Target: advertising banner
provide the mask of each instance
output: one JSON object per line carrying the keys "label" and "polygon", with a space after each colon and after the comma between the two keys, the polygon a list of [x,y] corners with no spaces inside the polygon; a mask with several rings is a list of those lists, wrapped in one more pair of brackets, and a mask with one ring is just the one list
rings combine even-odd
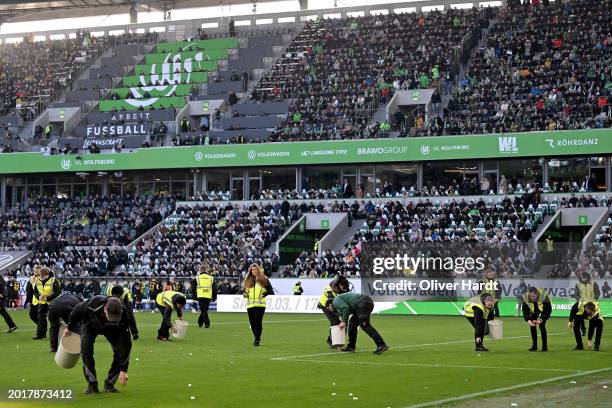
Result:
{"label": "advertising banner", "polygon": [[107,124],[113,124],[118,122],[127,123],[166,121],[172,121],[176,118],[173,110],[140,110],[136,111],[103,112],[90,112],[86,117],[88,124],[92,124],[97,125],[106,123]]}
{"label": "advertising banner", "polygon": [[[157,109],[164,108],[183,108],[186,104],[185,97],[174,97],[170,96],[168,97],[159,97],[144,99],[134,99],[112,100],[102,100],[99,104],[99,110],[102,112],[109,112],[115,110],[135,110],[141,107],[150,109],[153,108]],[[173,87],[167,87],[170,95]]]}
{"label": "advertising banner", "polygon": [[116,146],[121,146],[127,148],[137,148],[142,147],[146,136],[118,136],[116,137],[109,137],[95,138],[91,137],[84,140],[82,149],[87,149],[94,143],[99,147],[103,149],[111,149]]}
{"label": "advertising banner", "polygon": [[76,137],[92,137],[115,136],[143,136],[148,135],[151,129],[151,123],[135,123],[133,124],[122,124],[100,125],[90,125],[78,127],[73,130]]}
{"label": "advertising banner", "polygon": [[[317,307],[320,296],[295,296],[289,295],[283,296],[271,295],[266,298],[266,313],[322,313]],[[240,295],[219,295],[217,298],[217,312],[246,312],[246,299]]]}
{"label": "advertising banner", "polygon": [[193,84],[206,83],[208,80],[208,74],[205,72],[188,72],[174,73],[169,71],[168,73],[163,73],[151,75],[127,76],[123,77],[122,82],[125,87],[151,86],[154,85],[167,83],[167,86],[179,84]]}
{"label": "advertising banner", "polygon": [[168,42],[159,42],[154,50],[159,53],[173,52],[187,50],[202,50],[223,49],[238,48],[239,42],[237,38],[226,38],[188,41]]}
{"label": "advertising banner", "polygon": [[154,64],[174,62],[178,60],[187,62],[186,61],[190,59],[194,61],[211,61],[228,59],[229,54],[227,49],[217,49],[213,50],[195,51],[161,53],[147,54],[145,57],[145,64]]}
{"label": "advertising banner", "polygon": [[136,99],[171,96],[189,96],[191,89],[191,85],[182,84],[180,85],[175,85],[169,86],[165,85],[153,86],[146,86],[126,88],[116,88],[112,89],[111,94],[116,94],[121,98],[125,99],[132,98]]}
{"label": "advertising banner", "polygon": [[[102,154],[77,160],[77,156],[42,156],[38,153],[15,153],[3,154],[0,163],[0,174],[75,171],[134,170],[165,168],[207,168],[212,167],[302,165],[385,162],[411,162],[441,160],[517,157],[541,157],[552,156],[609,154],[612,150],[612,129],[594,130],[518,133],[508,137],[515,138],[516,153],[509,154],[500,148],[499,140],[507,137],[496,135],[446,136],[415,138],[381,139],[282,143],[217,145],[143,149],[129,154]],[[178,107],[185,103],[184,97],[171,98],[161,98],[158,103],[153,103],[153,107]],[[105,109],[138,108],[123,101],[103,101]],[[465,146],[465,149],[452,149],[451,146]]]}

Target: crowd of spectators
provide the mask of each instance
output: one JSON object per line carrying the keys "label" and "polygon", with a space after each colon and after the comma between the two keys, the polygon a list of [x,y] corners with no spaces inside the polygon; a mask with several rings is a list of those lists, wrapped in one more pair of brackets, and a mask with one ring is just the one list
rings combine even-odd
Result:
{"label": "crowd of spectators", "polygon": [[550,4],[510,3],[510,7],[503,9],[490,28],[486,42],[468,62],[457,92],[452,95],[443,114],[432,118],[427,126],[411,128],[410,135],[435,135],[492,133],[597,128],[612,127],[612,107],[610,100],[612,93],[611,67],[612,63],[612,36],[610,32],[612,21],[609,2],[596,0],[567,1],[558,1]]}
{"label": "crowd of spectators", "polygon": [[459,63],[477,42],[481,31],[488,23],[489,9],[433,11],[426,15],[408,14],[395,14],[320,20],[308,22],[272,69],[260,81],[250,97],[256,101],[291,100],[288,118],[270,138],[275,141],[294,140],[319,140],[374,137],[390,130],[389,123],[380,123],[369,125],[370,117],[380,104],[386,104],[397,89],[431,88],[448,79],[452,79],[459,71]]}
{"label": "crowd of spectators", "polygon": [[537,260],[537,253],[528,249],[526,245],[546,214],[536,210],[539,204],[537,195],[525,193],[522,197],[506,198],[497,203],[478,201],[453,200],[446,204],[432,203],[429,199],[404,204],[398,201],[378,202],[354,202],[349,208],[353,218],[362,225],[353,238],[339,251],[327,251],[319,257],[313,251],[305,251],[295,261],[281,272],[281,276],[292,277],[325,277],[336,274],[348,276],[360,276],[360,263],[359,258],[363,245],[370,243],[384,243],[393,244],[426,242],[463,243],[479,243],[487,248],[490,258],[505,261],[490,263],[500,276],[509,277],[520,275],[532,270]]}
{"label": "crowd of spectators", "polygon": [[129,267],[123,272],[130,276],[159,276],[163,277],[190,276],[197,270],[200,264],[206,263],[220,276],[240,276],[253,261],[261,264],[268,275],[277,271],[279,257],[268,248],[296,219],[298,213],[279,204],[263,203],[258,205],[213,205],[197,204],[193,206],[178,207],[173,215],[167,219],[162,227],[152,235],[139,242]]}
{"label": "crowd of spectators", "polygon": [[175,203],[174,197],[160,196],[137,197],[112,195],[112,196],[93,196],[66,198],[39,197],[30,199],[26,204],[14,206],[0,216],[0,248],[15,249],[33,249],[52,253],[60,250],[66,246],[99,246],[126,245],[159,222],[173,211]]}
{"label": "crowd of spectators", "polygon": [[31,119],[39,114],[59,91],[69,85],[74,75],[88,58],[106,48],[108,37],[93,37],[87,32],[77,34],[76,38],[37,42],[32,35],[26,36],[22,42],[16,43],[5,43],[0,46],[0,116],[16,113],[21,115],[25,119]]}

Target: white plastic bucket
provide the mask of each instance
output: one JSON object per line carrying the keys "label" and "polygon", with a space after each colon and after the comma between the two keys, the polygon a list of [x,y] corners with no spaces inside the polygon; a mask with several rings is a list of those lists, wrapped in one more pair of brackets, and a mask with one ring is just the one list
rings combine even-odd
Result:
{"label": "white plastic bucket", "polygon": [[337,324],[336,326],[331,326],[330,329],[331,331],[332,347],[337,347],[346,345],[345,344],[345,330],[340,328]]}
{"label": "white plastic bucket", "polygon": [[503,321],[499,320],[493,320],[488,322],[489,328],[489,335],[491,339],[496,340],[503,339]]}
{"label": "white plastic bucket", "polygon": [[79,359],[80,353],[80,347],[81,343],[79,335],[73,333],[67,337],[65,336],[61,338],[58,349],[55,355],[55,361],[58,367],[63,368],[69,369],[74,367]]}
{"label": "white plastic bucket", "polygon": [[185,337],[187,332],[188,322],[187,322],[183,320],[176,320],[175,323],[175,328],[177,329],[177,333],[173,333],[173,337],[179,339],[181,339]]}

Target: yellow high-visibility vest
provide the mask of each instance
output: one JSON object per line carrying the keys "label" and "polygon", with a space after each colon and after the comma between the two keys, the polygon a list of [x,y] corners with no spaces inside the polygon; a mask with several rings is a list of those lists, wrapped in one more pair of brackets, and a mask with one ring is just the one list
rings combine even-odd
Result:
{"label": "yellow high-visibility vest", "polygon": [[[584,299],[579,302],[578,307],[578,315],[582,315],[584,319],[589,320],[593,319],[594,318],[598,319],[603,320],[603,316],[601,313],[600,306],[598,302],[593,299]],[[591,302],[595,304],[595,311],[592,315],[588,316],[584,315],[584,313],[585,305],[590,302]]]}
{"label": "yellow high-visibility vest", "polygon": [[[539,288],[537,288],[538,292],[537,308],[541,311],[539,312],[543,312],[543,303],[546,301],[547,297],[552,304],[552,299],[550,299],[545,289]],[[531,302],[529,298],[529,292],[523,294],[523,300],[529,307],[532,313],[535,311],[535,307],[536,303],[535,302]]]}
{"label": "yellow high-visibility vest", "polygon": [[[33,291],[37,284],[37,282],[39,278],[35,276],[31,276],[29,279],[29,281],[32,287],[32,289]],[[32,296],[32,305],[38,305],[39,303],[38,297],[33,293]]]}
{"label": "yellow high-visibility vest", "polygon": [[579,281],[578,285],[579,291],[579,298],[582,302],[583,299],[593,299],[595,298],[594,293],[594,287],[593,283],[589,282],[590,283],[580,283]]}
{"label": "yellow high-visibility vest", "polygon": [[336,297],[337,295],[332,289],[330,285],[326,285],[324,288],[323,294],[320,298],[319,303],[321,306],[325,307],[328,299],[330,299],[330,294],[332,299]]}
{"label": "yellow high-visibility vest", "polygon": [[261,286],[257,281],[252,288],[246,288],[245,293],[247,301],[247,308],[258,307],[266,307],[266,299],[264,296],[267,291],[265,287]]}
{"label": "yellow high-visibility vest", "polygon": [[174,291],[165,291],[159,293],[156,298],[156,303],[161,306],[170,308],[173,310],[175,310],[174,304],[172,302],[172,297],[177,294],[178,294],[184,297],[182,293]]}
{"label": "yellow high-visibility vest", "polygon": [[464,315],[467,317],[474,317],[474,313],[473,306],[481,310],[482,310],[485,321],[489,317],[490,309],[485,306],[482,301],[480,296],[474,296],[467,301],[464,306]]}
{"label": "yellow high-visibility vest", "polygon": [[293,293],[295,294],[299,294],[300,292],[301,286],[299,285],[294,285],[293,289]]}
{"label": "yellow high-visibility vest", "polygon": [[547,252],[552,252],[554,249],[554,240],[553,240],[549,238],[545,240],[547,241],[546,242]]}
{"label": "yellow high-visibility vest", "polygon": [[[130,290],[126,288],[123,288],[123,292],[121,296],[118,298],[124,301],[132,301],[132,298]],[[108,286],[107,289],[106,293],[107,297],[111,297],[112,295],[112,290],[113,286]]]}
{"label": "yellow high-visibility vest", "polygon": [[[53,293],[53,286],[55,282],[55,278],[50,276],[44,284],[41,279],[38,279],[36,283],[36,287],[40,296],[44,296],[47,297],[51,296]],[[47,300],[43,300],[39,298],[38,301],[39,304],[45,304],[49,302]]]}
{"label": "yellow high-visibility vest", "polygon": [[196,294],[198,299],[199,298],[212,299],[213,293],[212,287],[214,278],[206,273],[201,273],[196,277],[197,285]]}

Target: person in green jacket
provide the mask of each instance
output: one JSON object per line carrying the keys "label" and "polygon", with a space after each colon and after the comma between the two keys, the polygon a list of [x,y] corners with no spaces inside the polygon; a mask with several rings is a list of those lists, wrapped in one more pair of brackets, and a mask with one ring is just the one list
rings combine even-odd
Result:
{"label": "person in green jacket", "polygon": [[329,310],[339,315],[341,322],[339,326],[343,329],[348,325],[348,334],[349,338],[348,345],[341,350],[344,352],[355,352],[357,336],[357,328],[359,327],[370,336],[375,343],[377,347],[373,354],[381,354],[389,349],[383,339],[375,328],[370,323],[370,316],[374,308],[374,304],[372,300],[369,296],[351,292],[339,294],[333,299],[327,301],[326,306]]}

